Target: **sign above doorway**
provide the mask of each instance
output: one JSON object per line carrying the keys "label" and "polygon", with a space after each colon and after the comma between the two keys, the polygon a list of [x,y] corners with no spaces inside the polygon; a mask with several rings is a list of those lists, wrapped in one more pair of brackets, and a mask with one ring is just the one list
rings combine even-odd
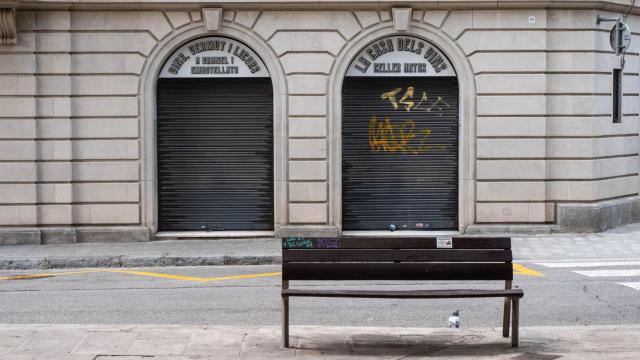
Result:
{"label": "sign above doorway", "polygon": [[456,73],[446,56],[436,47],[427,41],[417,37],[395,35],[376,40],[365,47],[354,59],[348,69],[346,76],[405,77],[455,77]]}
{"label": "sign above doorway", "polygon": [[160,78],[231,78],[266,77],[270,76],[263,62],[257,54],[247,46],[236,40],[225,37],[205,37],[190,41],[182,46],[172,54],[164,65],[160,74]]}

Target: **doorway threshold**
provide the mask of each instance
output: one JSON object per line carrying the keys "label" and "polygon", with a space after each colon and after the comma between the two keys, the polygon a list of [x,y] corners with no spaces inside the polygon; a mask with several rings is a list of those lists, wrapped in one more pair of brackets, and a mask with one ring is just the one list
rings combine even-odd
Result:
{"label": "doorway threshold", "polygon": [[177,232],[163,231],[155,234],[155,240],[167,240],[196,239],[209,240],[250,238],[274,238],[274,231],[181,231]]}
{"label": "doorway threshold", "polygon": [[455,236],[462,235],[462,233],[458,231],[414,231],[410,230],[404,231],[395,231],[393,232],[385,230],[381,230],[377,231],[343,231],[341,236],[356,237],[422,237],[445,236]]}

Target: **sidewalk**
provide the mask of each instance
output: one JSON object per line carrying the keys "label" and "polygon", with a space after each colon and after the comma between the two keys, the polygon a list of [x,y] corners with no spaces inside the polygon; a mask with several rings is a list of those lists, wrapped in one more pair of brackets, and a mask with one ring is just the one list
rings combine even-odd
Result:
{"label": "sidewalk", "polygon": [[409,359],[440,358],[542,360],[563,359],[637,359],[640,352],[640,326],[538,327],[521,327],[520,348],[511,348],[509,339],[500,337],[500,329],[390,328],[314,327],[292,326],[292,349],[281,348],[280,330],[274,327],[159,326],[73,325],[0,325],[0,359],[5,360],[135,360],[152,359],[156,360],[225,359],[285,359],[292,358],[315,359],[347,359],[355,356],[359,359]]}
{"label": "sidewalk", "polygon": [[[254,265],[279,264],[281,260],[281,245],[278,239],[263,239],[186,240],[172,240],[145,242],[89,243],[45,245],[0,246],[0,270],[53,269],[62,268],[132,267],[187,266],[232,265]],[[558,261],[600,259],[640,259],[640,224],[632,224],[601,233],[591,234],[553,234],[512,236],[513,253],[515,261]]]}
{"label": "sidewalk", "polygon": [[270,238],[266,239],[183,240],[171,240],[144,242],[92,243],[38,245],[0,246],[0,270],[52,269],[63,268],[137,267],[188,266],[236,265],[256,265],[277,264],[281,262],[281,244],[279,240]]}

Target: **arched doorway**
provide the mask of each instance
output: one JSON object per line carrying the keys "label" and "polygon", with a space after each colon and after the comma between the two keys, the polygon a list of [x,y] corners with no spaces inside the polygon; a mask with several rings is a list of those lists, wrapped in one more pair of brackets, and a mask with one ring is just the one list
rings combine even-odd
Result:
{"label": "arched doorway", "polygon": [[342,230],[458,230],[459,113],[458,82],[455,70],[447,58],[437,47],[425,40],[414,36],[392,35],[373,41],[358,53],[349,66],[342,86]]}
{"label": "arched doorway", "polygon": [[258,55],[243,43],[229,37],[212,36],[191,40],[176,50],[163,65],[157,85],[157,115],[156,119],[157,153],[158,231],[217,231],[272,230],[274,222],[273,141],[273,90],[268,70]]}

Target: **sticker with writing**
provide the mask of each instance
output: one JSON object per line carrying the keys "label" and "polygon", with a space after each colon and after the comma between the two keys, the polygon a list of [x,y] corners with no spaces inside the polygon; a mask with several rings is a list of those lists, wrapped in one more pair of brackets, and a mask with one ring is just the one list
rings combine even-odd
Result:
{"label": "sticker with writing", "polygon": [[339,239],[335,238],[319,238],[317,242],[317,247],[320,248],[339,248]]}
{"label": "sticker with writing", "polygon": [[437,248],[453,248],[453,241],[451,237],[446,237],[441,238],[437,238]]}
{"label": "sticker with writing", "polygon": [[283,238],[283,248],[294,249],[302,249],[309,248],[307,249],[313,248],[313,244],[312,240],[301,237],[291,237],[287,238]]}

